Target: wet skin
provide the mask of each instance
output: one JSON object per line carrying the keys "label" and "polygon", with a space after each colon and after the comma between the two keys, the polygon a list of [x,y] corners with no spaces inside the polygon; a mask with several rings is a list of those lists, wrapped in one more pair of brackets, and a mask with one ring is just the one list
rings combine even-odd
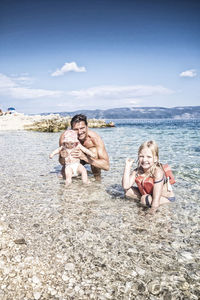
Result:
{"label": "wet skin", "polygon": [[[108,171],[109,169],[109,158],[103,142],[101,138],[98,134],[93,131],[89,130],[87,125],[86,125],[84,121],[80,121],[80,122],[73,124],[72,129],[76,131],[79,140],[82,145],[93,152],[95,154],[96,158],[92,158],[85,155],[82,151],[78,150],[73,151],[71,154],[74,157],[79,158],[84,162],[82,163],[87,163],[91,165],[91,169],[93,173],[96,180],[100,180],[101,176],[101,169]],[[64,164],[63,158],[65,154],[61,153],[61,157],[59,159],[60,162],[63,166]],[[60,138],[60,145],[62,144],[63,136],[64,138],[64,133],[63,133]]]}

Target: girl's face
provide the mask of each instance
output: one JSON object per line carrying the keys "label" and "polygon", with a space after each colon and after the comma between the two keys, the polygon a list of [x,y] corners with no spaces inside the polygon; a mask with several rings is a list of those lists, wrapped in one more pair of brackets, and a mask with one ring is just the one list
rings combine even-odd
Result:
{"label": "girl's face", "polygon": [[146,147],[147,148],[143,148],[139,154],[138,158],[139,166],[141,166],[145,172],[146,171],[149,170],[157,160],[157,158],[154,158],[152,151],[151,152],[150,148]]}
{"label": "girl's face", "polygon": [[74,148],[76,143],[72,142],[64,142],[63,145],[65,147],[68,149],[70,149]]}

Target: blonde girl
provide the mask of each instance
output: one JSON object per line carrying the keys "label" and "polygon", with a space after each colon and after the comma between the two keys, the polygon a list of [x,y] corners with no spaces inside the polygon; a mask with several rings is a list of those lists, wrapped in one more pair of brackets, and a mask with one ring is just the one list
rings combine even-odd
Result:
{"label": "blonde girl", "polygon": [[[151,207],[152,210],[156,210],[162,204],[169,203],[175,200],[174,194],[172,190],[171,184],[175,182],[173,175],[169,166],[167,165],[162,165],[159,161],[159,151],[156,142],[151,140],[145,142],[139,147],[138,154],[138,164],[136,170],[135,168],[131,174],[131,168],[134,162],[134,159],[127,158],[126,161],[122,181],[122,185],[125,191],[125,196],[135,199],[139,199],[142,204],[148,207]],[[137,187],[133,187],[134,183],[136,183]]]}

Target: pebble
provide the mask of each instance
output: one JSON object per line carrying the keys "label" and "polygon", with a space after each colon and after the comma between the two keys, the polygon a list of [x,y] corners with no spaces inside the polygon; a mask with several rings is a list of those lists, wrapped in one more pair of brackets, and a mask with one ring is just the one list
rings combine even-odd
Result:
{"label": "pebble", "polygon": [[185,282],[180,285],[179,286],[180,289],[184,291],[188,290],[189,288],[189,284],[186,282]]}
{"label": "pebble", "polygon": [[155,281],[155,282],[153,281],[148,284],[148,289],[150,293],[154,295],[158,295],[160,293],[161,289],[161,284],[159,282]]}
{"label": "pebble", "polygon": [[37,300],[41,298],[41,293],[39,292],[34,292],[33,295],[35,300]]}
{"label": "pebble", "polygon": [[181,253],[181,254],[184,258],[188,260],[192,260],[193,258],[192,254],[189,252],[185,252],[187,251]]}
{"label": "pebble", "polygon": [[55,296],[57,293],[56,289],[51,289],[50,293],[51,293],[52,296]]}
{"label": "pebble", "polygon": [[132,286],[132,282],[127,282],[125,288],[124,292],[127,293],[129,290],[130,292],[130,290]]}
{"label": "pebble", "polygon": [[135,277],[139,274],[138,273],[134,271],[132,271],[132,276]]}
{"label": "pebble", "polygon": [[67,271],[71,271],[74,270],[75,266],[73,263],[67,263],[65,266],[65,270]]}
{"label": "pebble", "polygon": [[69,277],[65,274],[62,275],[62,280],[64,281],[68,281],[69,279]]}
{"label": "pebble", "polygon": [[145,270],[137,266],[136,267],[135,269],[136,271],[139,275],[144,276],[146,272],[145,271]]}
{"label": "pebble", "polygon": [[14,271],[12,271],[9,273],[9,277],[13,278],[14,277],[18,274]]}
{"label": "pebble", "polygon": [[40,280],[37,276],[33,276],[32,279],[32,281],[33,283],[38,285],[39,283],[40,285]]}
{"label": "pebble", "polygon": [[24,238],[20,238],[22,239],[18,239],[14,240],[14,243],[17,244],[21,245],[26,244],[26,242]]}

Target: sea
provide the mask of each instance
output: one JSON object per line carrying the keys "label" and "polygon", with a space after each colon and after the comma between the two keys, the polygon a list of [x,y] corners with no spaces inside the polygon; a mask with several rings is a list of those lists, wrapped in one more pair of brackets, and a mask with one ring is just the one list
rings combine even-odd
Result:
{"label": "sea", "polygon": [[[10,260],[20,278],[20,263],[24,262],[24,268],[29,267],[30,272],[40,273],[42,287],[40,299],[59,299],[185,299],[200,299],[200,225],[200,120],[122,120],[105,120],[115,122],[116,127],[92,129],[102,137],[110,159],[110,171],[102,171],[102,182],[95,182],[88,165],[88,174],[91,184],[87,186],[83,185],[80,178],[74,178],[70,187],[66,187],[64,180],[58,177],[61,167],[56,156],[51,161],[48,156],[58,145],[60,133],[48,133],[21,131],[0,131],[0,160],[1,164],[0,205],[1,212],[0,220],[9,226],[8,239],[24,239],[27,244],[7,249],[11,256],[20,255],[20,262]],[[148,140],[155,140],[159,147],[160,162],[169,164],[174,174],[176,182],[173,186],[176,202],[161,206],[153,216],[148,210],[135,201],[125,198],[121,183],[126,157],[137,159],[137,152],[140,144]],[[27,257],[33,257],[33,264],[28,266]],[[53,297],[50,287],[56,291]]]}

